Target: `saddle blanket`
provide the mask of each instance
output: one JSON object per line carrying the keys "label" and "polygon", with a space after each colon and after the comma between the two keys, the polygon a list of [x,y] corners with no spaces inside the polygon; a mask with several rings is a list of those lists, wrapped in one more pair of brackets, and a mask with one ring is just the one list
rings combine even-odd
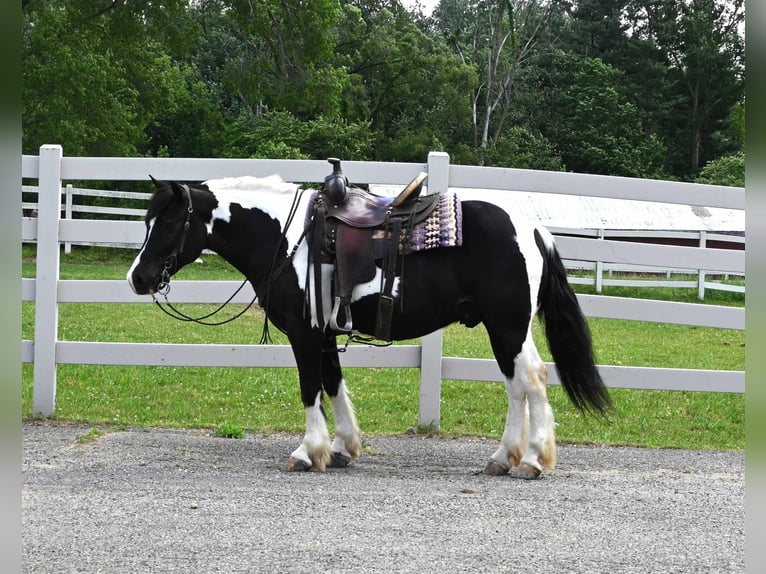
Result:
{"label": "saddle blanket", "polygon": [[[423,221],[410,229],[403,229],[400,238],[399,251],[404,254],[439,247],[450,247],[462,245],[462,212],[461,201],[454,192],[441,193],[437,205],[433,212]],[[383,237],[384,231],[376,230],[372,238]]]}

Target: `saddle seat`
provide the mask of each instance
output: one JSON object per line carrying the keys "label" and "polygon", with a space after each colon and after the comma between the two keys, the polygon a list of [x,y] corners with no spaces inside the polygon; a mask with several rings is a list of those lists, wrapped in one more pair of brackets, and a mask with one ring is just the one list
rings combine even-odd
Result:
{"label": "saddle seat", "polygon": [[433,208],[435,196],[419,198],[423,183],[428,176],[424,171],[417,176],[395,197],[388,197],[376,195],[359,188],[347,188],[343,202],[337,203],[329,202],[327,206],[327,217],[334,218],[350,226],[360,228],[382,227],[388,218],[404,215],[408,216],[414,212],[416,216],[421,215],[425,212],[426,217]]}
{"label": "saddle seat", "polygon": [[336,332],[349,333],[353,330],[350,304],[353,287],[371,281],[377,273],[376,262],[380,262],[383,274],[383,282],[379,302],[374,337],[379,340],[390,341],[390,330],[393,312],[393,287],[395,271],[402,257],[400,245],[401,240],[413,226],[425,220],[437,207],[439,196],[435,194],[419,196],[427,174],[421,173],[415,178],[395,197],[378,196],[360,188],[350,187],[340,168],[340,160],[330,158],[334,168],[333,174],[325,179],[325,186],[316,196],[313,215],[313,226],[309,260],[314,262],[315,297],[319,323],[323,325],[320,267],[317,261],[333,263],[333,306],[329,323],[330,328]]}

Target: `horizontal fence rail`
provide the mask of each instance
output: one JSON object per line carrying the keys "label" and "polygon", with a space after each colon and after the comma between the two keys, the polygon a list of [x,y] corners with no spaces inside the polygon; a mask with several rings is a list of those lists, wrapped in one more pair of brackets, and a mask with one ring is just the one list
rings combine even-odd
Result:
{"label": "horizontal fence rail", "polygon": [[[706,280],[706,271],[700,268],[674,268],[637,264],[605,262],[601,260],[591,261],[565,259],[564,263],[570,274],[570,282],[577,284],[594,285],[599,294],[604,286],[641,287],[668,287],[696,289],[702,301],[706,290],[715,290],[745,293],[745,286]],[[144,228],[137,223],[123,229],[125,242],[103,241],[109,233],[117,231],[113,221],[109,221],[110,228],[88,220],[79,227],[70,228],[69,223],[76,212],[102,216],[130,216],[142,218],[147,210],[140,208],[80,205],[73,202],[76,196],[139,200],[146,201],[151,197],[151,193],[79,188],[67,184],[64,191],[64,218],[61,224],[63,231],[64,252],[70,254],[72,245],[92,245],[131,248],[139,248],[143,240]],[[551,232],[557,236],[645,241],[664,243],[683,240],[703,248],[709,243],[740,245],[744,248],[745,240],[743,236],[712,233],[705,231],[670,231],[560,228],[550,227]],[[35,241],[36,229],[33,222],[25,222],[22,241]],[[611,279],[612,272],[624,274],[632,273],[640,277],[622,279]],[[666,281],[641,277],[641,275],[666,273]],[[38,194],[37,186],[22,186],[22,192],[29,194]],[[30,212],[37,209],[37,202],[24,202],[22,207]],[[574,276],[571,271],[587,271],[595,273],[592,277]],[[672,275],[692,275],[696,275],[696,279],[675,279]],[[722,270],[726,278],[737,274]],[[558,244],[566,243],[567,239],[561,239]],[[610,274],[604,279],[604,272]]]}
{"label": "horizontal fence rail", "polygon": [[[149,172],[158,179],[197,181],[220,177],[280,174],[284,179],[300,183],[321,182],[327,172],[327,162],[308,160],[238,160],[143,158],[66,158],[59,146],[42,146],[39,156],[22,156],[22,177],[38,180],[37,217],[22,219],[22,241],[37,241],[37,277],[22,279],[22,300],[35,303],[35,339],[22,342],[22,361],[34,364],[34,411],[45,416],[54,413],[57,364],[241,367],[295,367],[291,349],[286,345],[211,345],[58,341],[58,305],[65,303],[147,303],[147,298],[135,297],[125,281],[61,280],[59,276],[60,244],[97,242],[106,245],[141,245],[146,230],[140,221],[61,219],[63,180],[147,180]],[[352,182],[375,184],[405,184],[422,171],[428,171],[430,193],[454,187],[480,187],[671,202],[702,206],[744,209],[744,189],[586,175],[450,165],[448,155],[432,151],[426,164],[367,162],[344,162],[344,170]],[[580,237],[563,234],[556,238],[561,254],[571,264],[611,265],[680,271],[745,274],[744,251],[701,247],[636,243],[608,237],[603,230],[576,230]],[[399,367],[420,369],[420,424],[438,427],[442,379],[490,381],[504,380],[494,360],[442,356],[442,331],[421,338],[420,345],[399,345],[383,348],[355,345],[340,357],[344,367]],[[745,330],[744,308],[590,295],[577,296],[587,316]],[[598,366],[608,387],[744,393],[744,372],[614,366]],[[173,300],[180,303],[222,303],[241,283],[237,281],[176,281],[173,285]],[[237,303],[249,303],[254,294],[249,285],[233,299]],[[745,239],[729,236],[713,239],[706,238],[742,244]],[[550,365],[550,384],[559,384],[554,367]]]}

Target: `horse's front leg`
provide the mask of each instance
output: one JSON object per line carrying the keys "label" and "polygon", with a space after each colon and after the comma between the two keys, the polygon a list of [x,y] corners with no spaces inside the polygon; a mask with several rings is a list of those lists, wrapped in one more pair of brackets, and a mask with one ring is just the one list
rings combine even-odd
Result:
{"label": "horse's front leg", "polygon": [[337,468],[345,468],[352,460],[357,458],[361,451],[360,429],[341,369],[335,335],[326,335],[323,344],[322,369],[322,384],[325,391],[330,398],[332,404],[335,426],[335,438],[332,444],[330,467]]}
{"label": "horse's front leg", "polygon": [[297,364],[302,398],[306,414],[306,428],[304,437],[300,446],[292,452],[284,469],[291,471],[304,471],[312,469],[324,471],[330,459],[331,447],[330,437],[322,404],[322,385],[321,381],[322,365],[322,337],[318,330],[312,329],[289,337]]}

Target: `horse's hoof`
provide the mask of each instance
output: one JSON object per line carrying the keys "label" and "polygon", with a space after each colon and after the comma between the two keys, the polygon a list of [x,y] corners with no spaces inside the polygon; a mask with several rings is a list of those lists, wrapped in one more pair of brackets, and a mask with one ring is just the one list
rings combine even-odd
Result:
{"label": "horse's hoof", "polygon": [[485,467],[483,472],[488,475],[495,476],[501,476],[507,474],[511,468],[509,466],[504,464],[498,463],[493,460],[490,460]]}
{"label": "horse's hoof", "polygon": [[511,474],[512,478],[518,478],[528,480],[533,480],[541,478],[541,470],[526,464],[522,464],[512,469]]}
{"label": "horse's hoof", "polygon": [[284,470],[290,472],[303,472],[308,471],[312,468],[311,464],[299,459],[292,457],[290,457],[284,467]]}
{"label": "horse's hoof", "polygon": [[351,457],[338,452],[333,452],[327,467],[332,468],[347,468],[352,460]]}

